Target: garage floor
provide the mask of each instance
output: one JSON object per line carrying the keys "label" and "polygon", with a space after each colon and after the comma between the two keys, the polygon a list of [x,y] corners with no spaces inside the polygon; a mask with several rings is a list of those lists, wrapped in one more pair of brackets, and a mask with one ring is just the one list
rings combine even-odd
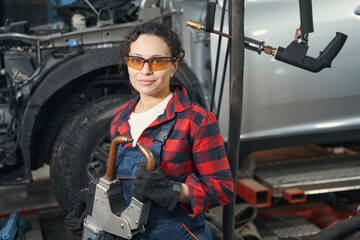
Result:
{"label": "garage floor", "polygon": [[66,229],[64,222],[65,215],[61,208],[59,207],[53,194],[52,195],[49,174],[49,167],[46,166],[34,172],[33,173],[34,182],[29,185],[13,186],[0,187],[0,217],[3,218],[7,217],[14,212],[18,212],[20,217],[31,223],[31,229],[25,233],[26,240],[61,240],[71,240],[75,239],[71,232]]}

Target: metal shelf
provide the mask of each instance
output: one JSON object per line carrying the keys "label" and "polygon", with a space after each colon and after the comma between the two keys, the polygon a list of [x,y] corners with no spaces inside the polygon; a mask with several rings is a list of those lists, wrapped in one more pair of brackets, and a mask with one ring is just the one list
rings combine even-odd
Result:
{"label": "metal shelf", "polygon": [[307,195],[333,192],[360,189],[360,155],[343,155],[341,156],[331,156],[301,159],[286,161],[259,164],[256,168],[254,174],[255,178],[261,183],[270,189],[273,197],[281,197],[284,189],[291,188],[296,188],[303,191]]}

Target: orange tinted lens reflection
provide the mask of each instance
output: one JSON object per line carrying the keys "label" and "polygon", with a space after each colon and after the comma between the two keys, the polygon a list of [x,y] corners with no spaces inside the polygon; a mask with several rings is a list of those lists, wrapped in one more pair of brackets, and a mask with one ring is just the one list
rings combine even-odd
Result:
{"label": "orange tinted lens reflection", "polygon": [[[162,70],[168,68],[171,64],[171,60],[170,60],[166,58],[151,58],[153,59],[149,59],[148,62],[150,66],[152,71],[157,71]],[[134,57],[130,56],[128,57],[127,58],[127,65],[132,68],[136,70],[141,70],[144,64],[144,62],[145,60],[139,57]]]}
{"label": "orange tinted lens reflection", "polygon": [[143,66],[144,60],[140,58],[134,57],[129,57],[128,56],[127,61],[128,66],[132,68],[137,70],[141,70]]}
{"label": "orange tinted lens reflection", "polygon": [[157,71],[162,70],[168,68],[171,64],[171,63],[168,59],[160,58],[155,58],[157,59],[152,59],[149,61],[152,71]]}

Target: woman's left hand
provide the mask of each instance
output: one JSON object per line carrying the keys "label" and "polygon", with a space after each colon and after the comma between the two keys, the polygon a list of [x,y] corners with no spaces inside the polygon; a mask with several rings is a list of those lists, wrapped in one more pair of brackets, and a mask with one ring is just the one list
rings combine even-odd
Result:
{"label": "woman's left hand", "polygon": [[132,186],[132,195],[139,200],[148,199],[169,211],[172,211],[176,206],[179,199],[182,188],[181,183],[177,182],[167,179],[163,172],[161,167],[156,168],[153,172],[146,170],[146,162],[142,162],[137,164],[138,169],[135,175],[135,179]]}

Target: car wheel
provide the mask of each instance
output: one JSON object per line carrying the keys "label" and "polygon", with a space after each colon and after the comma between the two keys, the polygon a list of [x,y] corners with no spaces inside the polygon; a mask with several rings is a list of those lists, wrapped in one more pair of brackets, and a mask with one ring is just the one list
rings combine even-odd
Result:
{"label": "car wheel", "polygon": [[78,112],[70,119],[66,122],[58,135],[53,147],[50,165],[50,173],[53,191],[60,207],[62,207],[66,213],[70,212],[79,191],[87,186],[88,180],[86,174],[86,167],[89,162],[97,161],[101,162],[105,165],[107,158],[111,140],[110,133],[110,124],[114,115],[114,111],[129,100],[129,96],[125,95],[117,95],[100,99],[90,103]]}

